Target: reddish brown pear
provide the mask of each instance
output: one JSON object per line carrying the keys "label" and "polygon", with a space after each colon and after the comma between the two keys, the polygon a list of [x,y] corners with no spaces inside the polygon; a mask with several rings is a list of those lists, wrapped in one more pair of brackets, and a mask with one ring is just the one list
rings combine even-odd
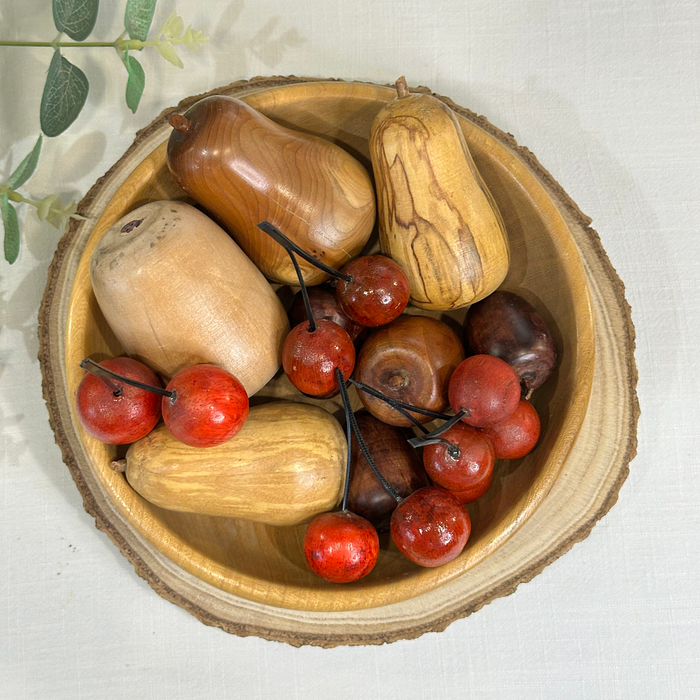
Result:
{"label": "reddish brown pear", "polygon": [[[355,417],[371,456],[380,472],[390,485],[401,497],[405,498],[418,489],[429,485],[429,481],[420,459],[419,452],[409,445],[401,429],[382,422],[367,412],[361,411]],[[387,491],[373,472],[355,440],[352,440],[352,462],[348,504],[350,510],[367,519],[380,531],[388,531],[391,514],[397,505],[397,501]]]}
{"label": "reddish brown pear", "polygon": [[[253,261],[268,278],[284,284],[296,284],[297,278],[288,253],[256,227],[264,219],[281,230],[300,247],[330,266],[340,268],[359,253],[370,236],[375,220],[374,192],[368,172],[354,157],[330,141],[283,127],[236,98],[216,95],[200,100],[182,115],[174,115],[169,122],[174,128],[167,146],[167,162],[173,176],[180,186],[219,220]],[[327,274],[300,259],[306,284],[318,284],[328,278]]]}
{"label": "reddish brown pear", "polygon": [[[355,378],[390,398],[418,407],[435,411],[444,411],[448,404],[447,390],[451,374],[464,358],[464,349],[457,335],[445,323],[429,317],[402,315],[397,320],[373,333],[364,343],[357,362]],[[380,399],[370,396],[367,392],[358,390],[358,394],[366,408],[377,418],[392,425],[403,426],[411,425],[410,421]],[[414,417],[421,422],[430,421],[430,417],[413,413]]]}

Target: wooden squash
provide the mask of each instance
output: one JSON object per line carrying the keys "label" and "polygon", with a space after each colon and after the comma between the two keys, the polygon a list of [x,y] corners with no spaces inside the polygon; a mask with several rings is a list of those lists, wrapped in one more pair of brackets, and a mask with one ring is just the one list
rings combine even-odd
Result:
{"label": "wooden squash", "polygon": [[115,469],[125,469],[128,483],[148,501],[168,510],[238,518],[282,526],[296,525],[335,508],[341,500],[344,483],[347,443],[338,421],[320,407],[292,402],[274,402],[252,407],[241,431],[225,443],[205,449],[188,446],[177,440],[163,424],[129,448],[124,465],[117,463]]}
{"label": "wooden squash", "polygon": [[289,328],[287,316],[279,299],[264,277],[232,239],[206,215],[188,204],[165,200],[144,205],[122,217],[104,234],[92,254],[90,272],[92,287],[103,314],[126,352],[168,379],[182,368],[201,363],[218,364],[235,375],[251,396],[263,387],[278,370],[281,360],[281,347]]}
{"label": "wooden squash", "polygon": [[382,251],[403,266],[409,279],[412,303],[421,308],[440,311],[464,307],[490,294],[503,282],[509,267],[509,248],[504,224],[498,207],[475,165],[456,115],[445,103],[430,95],[409,93],[402,77],[397,84],[398,96],[379,111],[372,124],[369,143],[377,190],[380,240]]}

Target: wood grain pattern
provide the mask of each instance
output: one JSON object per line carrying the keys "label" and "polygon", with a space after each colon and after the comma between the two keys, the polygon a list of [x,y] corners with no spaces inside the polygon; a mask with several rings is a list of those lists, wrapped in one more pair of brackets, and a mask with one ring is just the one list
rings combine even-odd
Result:
{"label": "wood grain pattern", "polygon": [[[507,227],[512,256],[506,287],[526,297],[544,317],[562,358],[554,377],[535,394],[535,404],[543,419],[544,443],[512,469],[498,468],[488,499],[469,507],[475,531],[463,555],[441,569],[420,572],[405,563],[392,548],[382,550],[372,579],[339,589],[311,577],[300,555],[304,528],[278,528],[239,520],[164,511],[143,501],[108,465],[115,453],[82,433],[72,413],[72,393],[80,380],[72,361],[98,348],[105,353],[121,349],[101,317],[83,270],[102,231],[140,202],[185,197],[167,172],[164,143],[170,131],[166,119],[200,99],[197,95],[168,110],[142,132],[127,153],[88,193],[79,210],[90,219],[73,223],[59,245],[50,272],[40,314],[40,358],[51,425],[89,513],[160,595],[189,611],[205,623],[241,635],[256,635],[297,645],[378,644],[441,630],[454,620],[515,589],[589,533],[594,523],[612,507],[636,449],[637,400],[635,395],[634,334],[624,290],[587,219],[531,153],[485,119],[440,97],[456,114],[477,165],[498,204]],[[383,86],[297,78],[260,78],[234,84],[219,91],[236,95],[281,124],[336,141],[369,166],[367,142],[371,120],[396,91]],[[253,401],[292,396],[283,375],[266,386]],[[320,403],[332,411],[335,400]],[[294,400],[314,402],[297,394]]]}
{"label": "wood grain pattern", "polygon": [[369,143],[377,191],[380,242],[382,251],[402,265],[409,279],[412,304],[431,310],[446,310],[464,307],[487,296],[502,283],[508,270],[509,256],[506,232],[498,207],[475,166],[461,127],[452,110],[439,100],[429,95],[403,93],[387,104],[378,114],[372,124]]}
{"label": "wood grain pattern", "polygon": [[252,396],[273,377],[280,367],[282,345],[289,330],[288,318],[278,297],[260,272],[227,234],[204,214],[187,203],[165,200],[141,206],[124,216],[105,232],[90,258],[90,281],[101,310],[110,328],[127,354],[143,362],[166,379],[194,364],[209,363],[219,365],[236,376]]}
{"label": "wood grain pattern", "polygon": [[[329,141],[281,126],[234,97],[211,96],[193,105],[179,122],[182,131],[175,129],[170,136],[167,151],[168,166],[178,184],[222,222],[249,256],[268,278],[281,283],[297,284],[296,274],[286,251],[257,228],[257,223],[268,220],[305,250],[333,267],[341,267],[360,252],[370,236],[375,221],[375,198],[369,175],[362,165],[347,152]],[[299,260],[307,284],[312,285],[328,279],[327,275],[305,261]]]}
{"label": "wood grain pattern", "polygon": [[274,402],[252,407],[241,431],[227,442],[204,450],[187,446],[175,439],[163,424],[128,449],[126,456],[126,477],[130,486],[151,503],[168,510],[244,519],[279,526],[289,526],[307,522],[316,515],[335,509],[340,502],[344,486],[347,444],[338,421],[323,409],[312,405],[288,402]]}

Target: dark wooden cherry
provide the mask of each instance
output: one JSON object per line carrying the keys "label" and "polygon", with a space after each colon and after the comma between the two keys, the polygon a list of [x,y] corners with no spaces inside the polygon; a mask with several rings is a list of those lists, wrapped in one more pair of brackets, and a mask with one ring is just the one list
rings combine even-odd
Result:
{"label": "dark wooden cherry", "polygon": [[[103,442],[116,445],[132,443],[147,435],[159,421],[161,416],[161,397],[143,389],[131,386],[114,378],[112,387],[102,379],[88,372],[82,379],[76,392],[76,411],[81,423],[90,435]],[[99,365],[131,379],[147,384],[160,387],[161,383],[153,371],[141,362],[127,357],[118,357],[104,360]]]}
{"label": "dark wooden cherry", "polygon": [[[391,324],[372,333],[362,346],[357,363],[356,379],[376,389],[388,397],[416,406],[436,411],[444,411],[448,404],[447,388],[452,374],[464,357],[464,350],[458,336],[447,325],[436,319],[424,316],[403,315]],[[389,424],[400,426],[411,426],[410,421],[383,401],[362,391],[357,392],[365,407],[376,417]],[[424,423],[432,419],[419,414],[411,413],[418,420]]]}
{"label": "dark wooden cherry", "polygon": [[175,393],[172,398],[162,397],[162,409],[164,422],[172,434],[183,443],[196,447],[212,447],[227,441],[239,432],[246,420],[249,408],[248,396],[242,384],[234,375],[220,367],[210,364],[199,364],[181,370],[169,382],[166,389]]}
{"label": "dark wooden cherry", "polygon": [[[354,342],[366,328],[351,320],[343,310],[333,288],[325,286],[308,287],[308,295],[314,319],[323,319],[335,322],[345,330]],[[301,290],[295,294],[289,314],[292,327],[308,320]]]}
{"label": "dark wooden cherry", "polygon": [[394,511],[391,521],[391,533],[393,541],[401,552],[411,561],[425,567],[436,567],[451,561],[461,553],[465,546],[471,532],[471,522],[466,510],[454,494],[442,488],[432,486],[416,491],[400,503]]}
{"label": "dark wooden cherry", "polygon": [[499,357],[512,366],[521,381],[523,394],[526,398],[549,378],[556,365],[557,355],[553,339],[546,325],[533,306],[520,296],[511,292],[496,291],[485,299],[471,306],[466,317],[465,326],[466,342],[471,352],[477,354],[489,354]]}
{"label": "dark wooden cherry", "polygon": [[348,583],[359,579],[370,573],[377,561],[379,550],[379,542],[377,532],[370,522],[356,514],[346,510],[333,513],[326,513],[318,516],[312,520],[307,529],[303,545],[306,561],[313,572],[332,583]]}
{"label": "dark wooden cherry", "polygon": [[455,413],[464,412],[463,421],[475,427],[487,427],[503,421],[513,413],[517,407],[520,399],[520,384],[517,376],[511,367],[501,359],[487,354],[481,354],[466,358],[455,370],[449,382],[449,403]]}
{"label": "dark wooden cherry", "polygon": [[347,315],[358,324],[370,327],[386,325],[397,319],[407,306],[410,294],[409,283],[405,273],[399,265],[389,258],[381,255],[360,256],[343,267],[342,273],[352,276],[352,281],[338,280],[336,291],[340,304]]}
{"label": "dark wooden cherry", "polygon": [[[401,497],[406,497],[418,489],[430,484],[417,451],[409,446],[402,430],[384,423],[362,410],[355,415],[356,421],[374,461],[381,474]],[[391,514],[398,503],[385,489],[368,464],[359,447],[357,441],[352,442],[352,465],[348,504],[349,509],[370,521],[380,532],[388,531]]]}
{"label": "dark wooden cherry", "polygon": [[536,410],[527,400],[522,399],[513,414],[504,421],[489,428],[484,428],[483,433],[489,437],[493,443],[496,459],[517,459],[525,456],[530,453],[537,443],[540,433],[540,420]]}
{"label": "dark wooden cherry", "polygon": [[423,452],[424,467],[428,475],[436,484],[452,491],[471,492],[474,500],[484,494],[491,484],[495,457],[494,448],[488,436],[478,430],[463,423],[458,423],[442,434],[442,438],[458,448],[459,454],[453,457],[444,443],[433,444],[425,446]]}
{"label": "dark wooden cherry", "polygon": [[315,397],[329,397],[335,395],[339,389],[335,373],[336,367],[340,369],[345,379],[351,375],[355,365],[355,348],[349,335],[337,324],[331,321],[321,319],[316,321],[316,330],[311,331],[309,321],[304,321],[293,328],[287,336],[283,345],[282,354],[283,368],[293,385],[303,393]]}

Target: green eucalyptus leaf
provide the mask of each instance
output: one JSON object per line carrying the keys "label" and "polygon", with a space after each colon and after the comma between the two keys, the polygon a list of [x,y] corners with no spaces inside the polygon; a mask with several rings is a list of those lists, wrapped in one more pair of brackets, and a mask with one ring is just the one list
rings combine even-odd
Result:
{"label": "green eucalyptus leaf", "polygon": [[15,190],[22,186],[31,176],[35,171],[40,153],[43,137],[40,135],[32,151],[27,155],[5,183],[9,188]]}
{"label": "green eucalyptus leaf", "polygon": [[147,38],[153,17],[157,0],[128,0],[125,13],[125,18],[124,23],[130,38],[145,41]]}
{"label": "green eucalyptus leaf", "polygon": [[126,98],[127,106],[131,109],[132,113],[136,113],[145,85],[145,73],[140,63],[132,56],[126,54],[124,60],[129,75],[126,88]]}
{"label": "green eucalyptus leaf", "polygon": [[42,97],[40,111],[40,121],[42,130],[45,135],[52,137],[58,135],[67,129],[77,117],[84,105],[89,91],[89,84],[86,76],[79,68],[72,64],[56,50],[50,65]]}
{"label": "green eucalyptus leaf", "polygon": [[89,36],[95,26],[99,5],[99,0],[52,0],[54,23],[59,32],[66,33],[73,39],[77,41],[83,41]]}
{"label": "green eucalyptus leaf", "polygon": [[9,201],[8,195],[5,193],[0,198],[0,207],[4,228],[4,253],[6,261],[11,264],[15,262],[19,254],[20,240],[20,236],[18,220],[16,211],[14,207]]}

